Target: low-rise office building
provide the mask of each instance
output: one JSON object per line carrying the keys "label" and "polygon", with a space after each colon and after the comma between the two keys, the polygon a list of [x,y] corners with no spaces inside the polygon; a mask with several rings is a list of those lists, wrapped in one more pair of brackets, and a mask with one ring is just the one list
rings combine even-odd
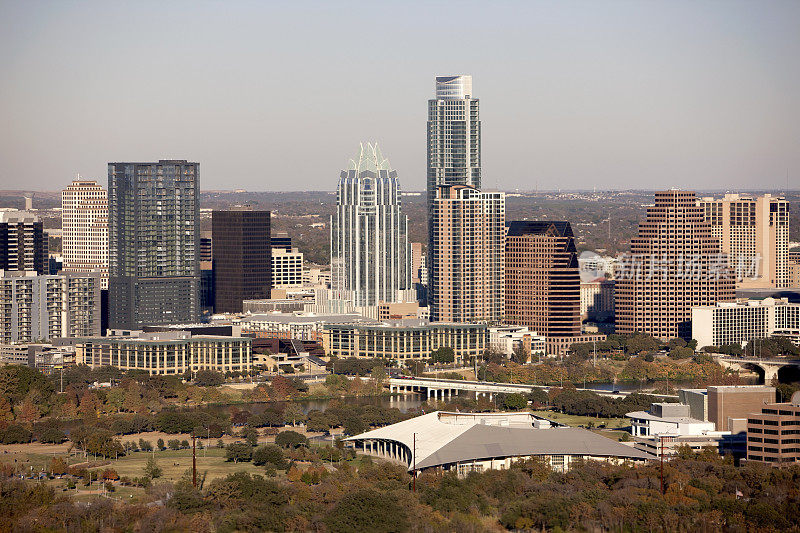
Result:
{"label": "low-rise office building", "polygon": [[589,273],[581,271],[580,294],[580,311],[582,319],[600,320],[601,321],[610,319],[614,314],[615,281],[601,277],[596,277]]}
{"label": "low-rise office building", "polygon": [[440,348],[448,347],[454,350],[456,362],[463,362],[483,354],[488,342],[488,329],[486,325],[477,324],[430,323],[422,320],[400,320],[369,324],[325,324],[323,332],[323,345],[327,355],[342,358],[350,357],[381,358],[400,361],[426,359],[430,357],[431,352]]}
{"label": "low-rise office building", "polygon": [[747,421],[747,460],[778,466],[800,462],[800,392],[795,392],[789,403],[772,403],[761,406],[760,411],[749,415]]}
{"label": "low-rise office building", "polygon": [[131,331],[126,335],[80,339],[76,344],[76,363],[92,367],[111,366],[124,370],[144,370],[151,374],[166,375],[182,374],[187,371],[210,370],[221,372],[249,372],[252,367],[252,339],[248,337],[201,335],[194,336],[187,331],[173,331],[151,332]]}
{"label": "low-rise office building", "polygon": [[[636,448],[659,457],[663,454],[665,458],[675,455],[679,446],[687,446],[696,451],[708,446],[734,451],[731,441],[731,432],[716,431],[714,422],[691,417],[690,406],[685,404],[677,403],[653,403],[648,411],[638,411],[625,414],[631,421],[631,428]],[[743,455],[743,449],[738,452]],[[743,448],[743,443],[738,447]]]}
{"label": "low-rise office building", "polygon": [[33,343],[7,344],[0,345],[0,366],[15,364],[37,369],[46,374],[75,364],[75,349],[71,346],[55,346],[51,344]]}
{"label": "low-rise office building", "polygon": [[752,299],[729,302],[719,302],[714,306],[692,307],[692,337],[698,341],[698,348],[731,344],[744,344],[754,339],[776,336],[797,336],[800,332],[800,303],[789,303],[787,298],[777,299],[768,296],[762,300]]}
{"label": "low-rise office building", "polygon": [[512,355],[515,350],[523,349],[530,356],[529,360],[533,361],[546,356],[546,338],[538,334],[534,331],[524,326],[507,325],[507,326],[489,327],[489,349],[495,352],[508,356]]}
{"label": "low-rise office building", "polygon": [[294,339],[314,341],[322,341],[323,326],[330,323],[347,325],[354,324],[376,324],[376,320],[356,314],[326,314],[304,313],[268,313],[246,316],[233,321],[242,326],[242,332],[259,337],[272,337],[282,339]]}

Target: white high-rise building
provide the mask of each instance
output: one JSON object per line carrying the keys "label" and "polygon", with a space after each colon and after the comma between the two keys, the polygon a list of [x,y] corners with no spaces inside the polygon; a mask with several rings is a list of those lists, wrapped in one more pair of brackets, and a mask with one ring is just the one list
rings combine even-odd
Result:
{"label": "white high-rise building", "polygon": [[378,303],[390,303],[415,300],[411,290],[411,251],[407,236],[407,216],[402,214],[400,186],[396,171],[392,170],[377,144],[361,144],[359,155],[351,162],[350,169],[342,171],[337,190],[337,212],[331,219],[331,277],[332,299],[347,301],[366,314],[376,313]]}
{"label": "white high-rise building", "polygon": [[729,266],[736,272],[736,288],[785,288],[790,286],[788,254],[789,230],[789,212],[788,203],[784,197],[778,197],[767,194],[758,197],[736,194],[725,194],[723,199],[703,198],[697,202],[704,210],[706,220],[711,224],[712,236],[720,240],[721,252],[727,254]]}
{"label": "white high-rise building", "polygon": [[446,185],[464,185],[479,189],[481,185],[481,125],[479,111],[479,100],[472,97],[472,77],[468,75],[456,75],[452,76],[437,76],[435,82],[435,98],[428,101],[427,143],[427,195],[429,218],[431,215],[438,187]]}
{"label": "white high-rise building", "polygon": [[76,179],[62,193],[62,243],[63,269],[70,272],[100,272],[102,289],[107,289],[108,285],[108,201],[107,192],[93,180],[84,180]]}

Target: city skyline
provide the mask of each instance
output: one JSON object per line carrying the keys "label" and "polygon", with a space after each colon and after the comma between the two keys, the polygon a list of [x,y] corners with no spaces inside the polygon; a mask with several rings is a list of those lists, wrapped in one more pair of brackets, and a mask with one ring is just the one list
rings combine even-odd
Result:
{"label": "city skyline", "polygon": [[[417,9],[325,5],[229,6],[221,17],[214,5],[192,6],[178,2],[159,7],[165,15],[186,21],[179,32],[149,23],[147,2],[134,7],[117,5],[4,4],[0,9],[0,45],[11,52],[0,59],[8,80],[0,89],[0,117],[9,127],[0,132],[0,189],[58,190],[76,173],[101,181],[108,160],[154,160],[184,157],[203,163],[206,190],[237,188],[255,191],[284,189],[289,175],[295,190],[326,190],[328,172],[359,139],[375,139],[391,153],[409,191],[425,189],[425,149],[419,139],[425,114],[418,102],[430,98],[434,76],[469,74],[483,103],[483,189],[516,190],[667,188],[750,190],[755,184],[768,190],[784,190],[800,172],[800,109],[792,97],[800,86],[800,68],[793,59],[800,50],[800,36],[795,31],[800,5],[782,2],[707,4],[677,2],[634,5],[625,3],[511,4],[491,10],[480,7],[460,13],[443,5],[427,6],[424,18]],[[461,55],[447,53],[464,28],[473,32]],[[264,157],[270,161],[269,175],[251,172]],[[140,77],[148,83],[121,84],[119,80]],[[168,118],[157,131],[148,126],[156,119]],[[309,144],[315,145],[315,158],[303,157]],[[112,124],[105,118],[110,111],[118,118]],[[303,83],[309,74],[321,82]],[[341,61],[359,55],[360,62]]]}

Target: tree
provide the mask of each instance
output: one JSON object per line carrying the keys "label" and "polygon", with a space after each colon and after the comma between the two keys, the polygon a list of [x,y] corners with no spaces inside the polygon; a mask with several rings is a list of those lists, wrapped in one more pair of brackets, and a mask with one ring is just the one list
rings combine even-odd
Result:
{"label": "tree", "polygon": [[112,468],[107,468],[102,471],[101,478],[105,481],[114,481],[119,480],[119,476],[116,470]]}
{"label": "tree", "polygon": [[275,440],[276,445],[286,448],[297,448],[301,446],[308,446],[308,439],[303,435],[294,431],[282,431],[276,435]]}
{"label": "tree", "polygon": [[383,533],[405,531],[410,527],[407,512],[397,501],[395,497],[388,493],[382,493],[372,489],[363,489],[345,495],[326,516],[325,522],[329,530],[334,533],[341,532],[364,531]]}
{"label": "tree", "polygon": [[214,387],[223,384],[225,380],[224,374],[213,370],[200,370],[196,372],[195,379],[195,384],[204,387]]}
{"label": "tree", "polygon": [[167,443],[169,449],[174,450],[179,450],[180,448],[180,440],[178,439],[170,439]]}
{"label": "tree", "polygon": [[670,358],[678,360],[692,357],[694,355],[694,351],[688,347],[684,347],[676,346],[670,350],[669,355]]}
{"label": "tree", "polygon": [[527,363],[530,357],[530,352],[523,346],[519,345],[514,347],[511,359],[514,362],[521,365]]}
{"label": "tree", "polygon": [[231,443],[226,448],[226,461],[237,463],[240,462],[246,462],[251,460],[253,451],[252,446],[245,443]]}
{"label": "tree", "polygon": [[298,421],[302,421],[305,417],[301,409],[298,405],[293,403],[289,403],[284,409],[283,414],[283,418],[285,423],[291,423],[294,427]]}
{"label": "tree", "polygon": [[242,430],[241,435],[246,441],[250,446],[254,447],[258,445],[258,439],[259,435],[257,430],[253,428],[246,428]]}
{"label": "tree", "polygon": [[155,479],[161,477],[162,473],[162,469],[158,465],[154,457],[150,456],[148,459],[146,464],[144,468],[144,472],[145,476],[151,479]]}
{"label": "tree", "polygon": [[157,446],[160,451],[166,450],[165,449],[165,444],[163,439],[161,438],[160,437],[157,441]]}
{"label": "tree", "polygon": [[455,359],[455,353],[452,347],[441,347],[436,350],[432,351],[430,355],[430,358],[433,363],[453,363]]}
{"label": "tree", "polygon": [[522,394],[517,393],[513,393],[505,396],[503,400],[503,405],[506,409],[517,410],[523,409],[527,407],[527,401],[526,397]]}
{"label": "tree", "polygon": [[283,451],[278,445],[260,445],[252,452],[252,461],[254,465],[261,466],[268,464],[270,464],[279,469],[286,469],[286,463]]}
{"label": "tree", "polygon": [[371,378],[375,387],[375,392],[378,393],[382,390],[383,383],[387,376],[385,367],[382,365],[376,365],[371,372]]}

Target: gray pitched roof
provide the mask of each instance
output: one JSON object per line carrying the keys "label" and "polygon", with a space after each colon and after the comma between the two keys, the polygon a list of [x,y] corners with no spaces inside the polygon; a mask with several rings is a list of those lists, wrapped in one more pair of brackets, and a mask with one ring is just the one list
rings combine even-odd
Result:
{"label": "gray pitched roof", "polygon": [[539,455],[563,455],[609,457],[644,460],[654,458],[649,454],[581,428],[522,429],[482,425],[475,425],[416,464],[416,469],[421,469],[460,462],[500,457]]}

